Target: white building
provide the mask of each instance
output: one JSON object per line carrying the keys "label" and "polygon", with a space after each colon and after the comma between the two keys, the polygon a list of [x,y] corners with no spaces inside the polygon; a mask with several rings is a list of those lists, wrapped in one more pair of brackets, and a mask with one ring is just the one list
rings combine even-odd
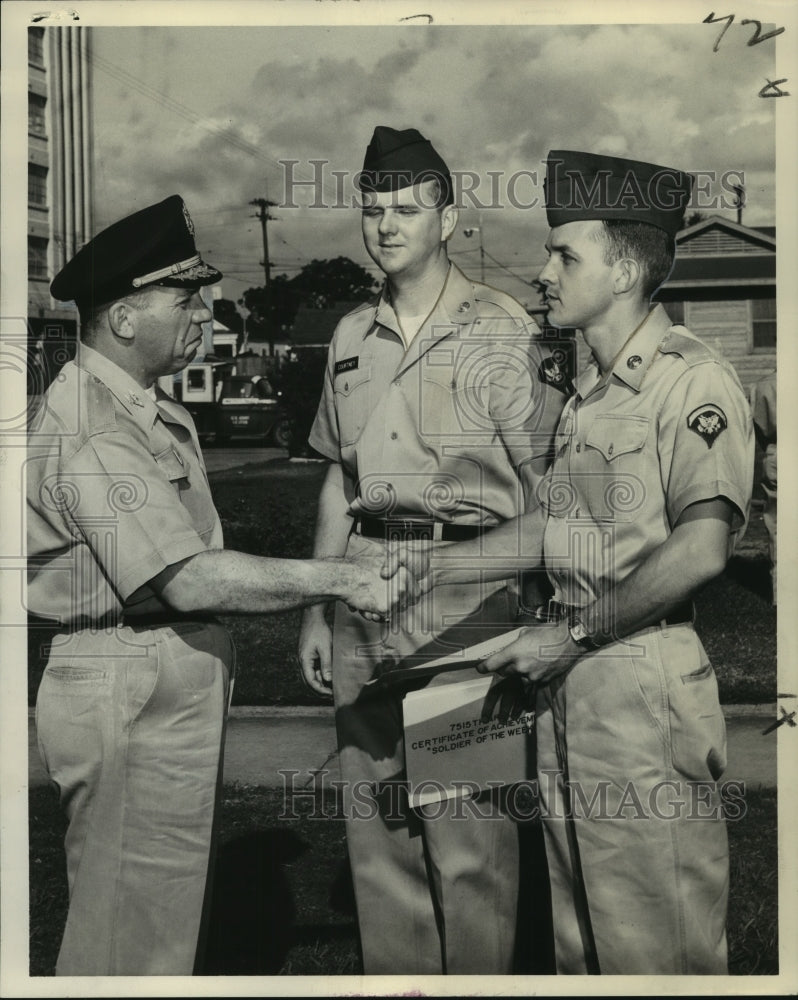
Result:
{"label": "white building", "polygon": [[89,47],[90,28],[80,27],[28,27],[28,300],[27,315],[31,348],[42,361],[41,377],[48,383],[57,369],[74,351],[77,329],[77,313],[73,305],[58,302],[49,295],[49,284],[56,273],[93,234],[93,204],[90,58]]}

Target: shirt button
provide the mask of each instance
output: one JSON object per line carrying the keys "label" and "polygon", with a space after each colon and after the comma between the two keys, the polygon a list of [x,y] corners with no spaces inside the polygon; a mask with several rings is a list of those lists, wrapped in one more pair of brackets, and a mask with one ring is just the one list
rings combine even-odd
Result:
{"label": "shirt button", "polygon": [[391,432],[390,437],[392,440],[396,440],[398,437],[398,436],[397,432],[393,431],[395,432]]}
{"label": "shirt button", "polygon": [[347,392],[349,391],[349,384],[347,381],[344,386],[344,391]]}
{"label": "shirt button", "polygon": [[582,444],[578,443],[576,445],[576,451],[578,454],[581,450],[581,445]]}
{"label": "shirt button", "polygon": [[614,450],[614,445],[612,444],[611,443],[608,449],[608,455],[612,455]]}

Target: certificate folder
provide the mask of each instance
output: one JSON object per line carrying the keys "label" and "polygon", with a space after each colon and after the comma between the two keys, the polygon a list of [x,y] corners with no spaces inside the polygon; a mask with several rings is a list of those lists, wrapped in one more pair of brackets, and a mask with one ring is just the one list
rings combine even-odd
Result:
{"label": "certificate folder", "polygon": [[389,689],[404,693],[403,707],[406,767],[411,805],[416,807],[533,778],[529,771],[530,743],[534,722],[534,712],[527,710],[506,721],[493,718],[481,720],[485,701],[491,688],[504,682],[501,676],[477,674],[474,668],[480,661],[516,639],[521,630],[515,629],[465,649],[458,653],[415,666],[388,671],[369,683],[374,690]]}
{"label": "certificate folder", "polygon": [[479,662],[516,639],[522,630],[518,628],[501,634],[480,643],[468,647],[460,652],[441,657],[415,665],[387,670],[368,682],[365,686],[368,690],[393,689],[405,687],[409,689],[440,674],[455,671],[475,670]]}

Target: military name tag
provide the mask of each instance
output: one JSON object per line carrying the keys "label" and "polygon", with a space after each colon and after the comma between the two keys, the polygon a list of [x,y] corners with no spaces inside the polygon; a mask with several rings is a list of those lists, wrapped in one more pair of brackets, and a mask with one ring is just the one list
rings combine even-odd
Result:
{"label": "military name tag", "polygon": [[353,357],[335,363],[334,372],[336,376],[341,373],[358,369],[359,357]]}

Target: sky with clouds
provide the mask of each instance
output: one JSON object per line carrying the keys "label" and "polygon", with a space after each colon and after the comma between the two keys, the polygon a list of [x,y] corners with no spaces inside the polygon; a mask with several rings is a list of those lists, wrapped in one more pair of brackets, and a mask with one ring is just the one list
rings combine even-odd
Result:
{"label": "sky with clouds", "polygon": [[[545,156],[549,149],[586,149],[698,171],[743,173],[747,199],[742,221],[753,226],[775,224],[775,101],[758,96],[764,84],[775,79],[774,41],[748,46],[752,28],[733,23],[713,52],[723,24],[685,24],[365,26],[134,26],[93,28],[94,138],[97,228],[175,191],[183,194],[195,222],[200,250],[225,273],[224,296],[235,299],[263,280],[261,231],[251,199],[285,200],[285,160],[295,160],[294,178],[313,178],[312,160],[324,160],[323,197],[337,207],[310,208],[315,192],[308,187],[294,189],[295,208],[273,208],[268,230],[273,273],[293,274],[310,259],[346,255],[368,267],[356,210],[342,206],[353,194],[348,178],[338,182],[333,171],[357,172],[375,124],[420,128],[454,171],[472,171],[478,176],[477,198],[489,202],[492,171],[501,206],[481,211],[467,203],[450,246],[453,259],[475,278],[480,276],[479,236],[465,237],[464,228],[478,226],[482,232],[487,280],[532,304],[538,301],[529,283],[543,263],[546,228],[544,210],[524,206],[541,199]],[[716,183],[700,199],[725,194],[728,205],[732,197]],[[733,207],[718,213],[735,220]]]}

